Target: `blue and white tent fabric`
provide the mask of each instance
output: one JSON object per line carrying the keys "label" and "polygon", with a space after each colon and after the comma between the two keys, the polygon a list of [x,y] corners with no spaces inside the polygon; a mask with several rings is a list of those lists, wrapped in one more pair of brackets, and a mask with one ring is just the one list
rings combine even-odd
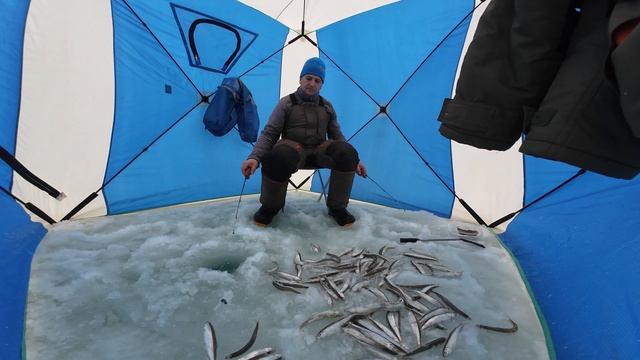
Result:
{"label": "blue and white tent fabric", "polygon": [[[352,198],[397,208],[426,210],[444,217],[499,226],[503,239],[521,264],[549,326],[559,359],[640,359],[640,273],[635,258],[639,254],[640,180],[615,180],[559,163],[525,156],[517,152],[518,144],[506,152],[489,152],[451,142],[439,135],[437,118],[443,99],[455,93],[455,80],[466,49],[487,1],[363,0],[284,0],[262,1],[129,0],[56,2],[0,0],[0,114],[0,145],[30,171],[65,194],[64,200],[55,199],[18,175],[8,163],[0,161],[0,340],[0,359],[20,359],[29,266],[34,250],[46,232],[26,203],[56,221],[117,214],[184,203],[239,195],[242,181],[238,168],[251,149],[233,130],[226,137],[213,137],[201,125],[208,99],[225,77],[240,77],[253,93],[260,119],[266,119],[279,98],[296,89],[300,67],[307,58],[318,55],[328,66],[322,95],[332,101],[344,132],[366,163],[373,181],[357,179]],[[259,193],[259,176],[247,181],[245,193]],[[303,187],[320,193],[320,182],[314,178]],[[311,173],[300,171],[292,182],[301,184]],[[509,213],[508,222],[494,223]]]}

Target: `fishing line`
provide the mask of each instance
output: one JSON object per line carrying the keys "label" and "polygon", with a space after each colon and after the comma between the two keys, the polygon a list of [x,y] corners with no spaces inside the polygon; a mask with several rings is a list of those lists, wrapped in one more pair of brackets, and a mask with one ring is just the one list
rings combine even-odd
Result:
{"label": "fishing line", "polygon": [[233,227],[232,234],[233,235],[235,234],[236,224],[237,226],[238,214],[240,205],[242,197],[245,187],[246,182],[248,178],[249,177],[245,176],[242,186],[241,191],[238,202],[235,214],[235,218]]}
{"label": "fishing line", "polygon": [[395,198],[374,180],[373,180],[369,174],[367,174],[366,178],[370,180],[392,199],[394,201],[400,205],[402,205],[402,203]]}

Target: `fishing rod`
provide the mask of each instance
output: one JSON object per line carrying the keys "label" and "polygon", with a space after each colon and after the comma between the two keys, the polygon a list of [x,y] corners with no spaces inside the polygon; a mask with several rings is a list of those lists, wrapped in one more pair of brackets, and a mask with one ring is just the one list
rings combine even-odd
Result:
{"label": "fishing rod", "polygon": [[458,241],[462,241],[485,249],[485,245],[476,241],[474,241],[460,237],[456,238],[435,238],[431,239],[409,238],[400,238],[400,243],[415,243],[419,241],[422,242],[437,242]]}
{"label": "fishing rod", "polygon": [[249,177],[247,176],[245,176],[243,182],[240,195],[239,198],[235,214],[235,218],[232,233],[232,235],[234,235],[238,219],[238,214],[242,196],[245,188],[246,182]]}

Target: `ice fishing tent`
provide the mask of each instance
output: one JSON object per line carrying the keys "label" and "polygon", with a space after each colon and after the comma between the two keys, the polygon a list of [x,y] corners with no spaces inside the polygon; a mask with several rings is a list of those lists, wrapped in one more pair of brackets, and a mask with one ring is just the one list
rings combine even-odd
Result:
{"label": "ice fishing tent", "polygon": [[[279,0],[269,1],[160,1],[118,0],[99,2],[2,1],[0,15],[0,68],[1,98],[0,146],[6,151],[0,163],[1,208],[0,225],[0,358],[20,359],[29,265],[35,249],[46,231],[42,225],[31,222],[23,206],[52,221],[115,214],[196,201],[239,195],[243,182],[237,168],[252,148],[233,131],[224,137],[214,137],[201,126],[207,100],[225,76],[239,76],[253,92],[263,124],[276,100],[295,89],[301,64],[307,57],[320,56],[329,65],[323,95],[332,100],[345,133],[367,163],[371,179],[357,179],[352,198],[404,209],[423,209],[442,216],[489,224],[524,207],[501,236],[521,264],[549,326],[560,359],[640,359],[640,272],[635,260],[640,251],[640,237],[636,230],[640,216],[640,180],[615,180],[552,161],[523,156],[516,147],[506,152],[488,152],[453,143],[439,135],[437,117],[443,98],[452,96],[459,65],[484,5],[473,1],[376,0],[362,1]],[[61,202],[35,185],[39,179],[67,195]],[[259,192],[258,176],[246,183],[245,193]],[[319,191],[319,182],[314,176],[310,190]]]}

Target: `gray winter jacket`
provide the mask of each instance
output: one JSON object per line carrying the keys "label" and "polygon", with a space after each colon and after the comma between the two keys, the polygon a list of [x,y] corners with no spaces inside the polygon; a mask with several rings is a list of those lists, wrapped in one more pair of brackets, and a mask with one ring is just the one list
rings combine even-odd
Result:
{"label": "gray winter jacket", "polygon": [[346,141],[338,123],[335,111],[330,102],[318,95],[310,97],[299,88],[293,95],[296,99],[297,105],[294,105],[289,95],[282,98],[276,106],[248,158],[260,161],[264,155],[270,150],[280,138],[296,141],[303,146],[311,147],[316,146],[328,139]]}

